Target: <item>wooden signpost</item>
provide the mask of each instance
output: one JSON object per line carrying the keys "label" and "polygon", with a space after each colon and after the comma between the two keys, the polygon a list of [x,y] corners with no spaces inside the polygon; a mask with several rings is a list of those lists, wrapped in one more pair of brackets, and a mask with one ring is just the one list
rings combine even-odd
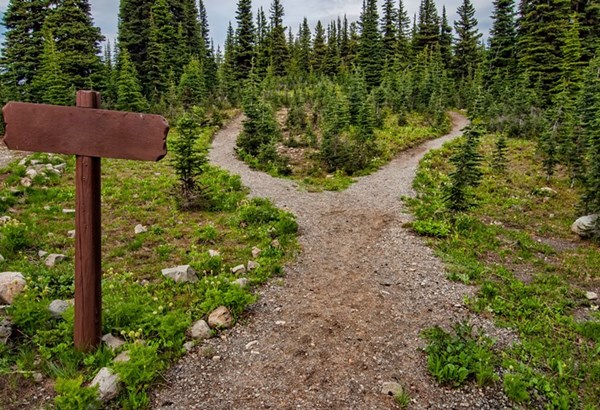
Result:
{"label": "wooden signpost", "polygon": [[100,110],[100,93],[80,90],[77,94],[77,107],[10,102],[3,108],[6,130],[4,142],[9,149],[16,150],[76,155],[76,239],[75,262],[75,319],[74,342],[77,350],[88,351],[98,346],[102,338],[101,319],[101,158],[112,158],[153,161],[160,161],[166,154],[166,138],[169,128],[167,121],[162,116],[134,113]]}

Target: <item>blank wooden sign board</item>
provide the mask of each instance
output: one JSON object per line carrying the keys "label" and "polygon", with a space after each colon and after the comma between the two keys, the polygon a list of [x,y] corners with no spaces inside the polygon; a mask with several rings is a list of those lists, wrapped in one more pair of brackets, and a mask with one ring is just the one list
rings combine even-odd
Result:
{"label": "blank wooden sign board", "polygon": [[77,107],[68,107],[27,103],[9,102],[3,109],[6,131],[4,142],[9,149],[16,150],[76,155],[76,239],[75,262],[75,319],[74,342],[77,350],[90,351],[99,345],[102,336],[101,313],[101,158],[111,158],[152,161],[160,161],[166,154],[166,139],[169,129],[167,121],[162,116],[104,110],[100,110],[100,94],[92,91],[78,91],[77,96]]}

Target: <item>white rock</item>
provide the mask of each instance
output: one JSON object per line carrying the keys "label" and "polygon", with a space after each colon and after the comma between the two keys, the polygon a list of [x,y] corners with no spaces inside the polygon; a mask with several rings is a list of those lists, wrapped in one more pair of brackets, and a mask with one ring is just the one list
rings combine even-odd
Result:
{"label": "white rock", "polygon": [[281,248],[281,245],[278,239],[274,239],[271,243],[271,245],[272,247],[277,249]]}
{"label": "white rock", "polygon": [[147,231],[147,228],[144,226],[140,224],[139,224],[135,226],[134,231],[136,235],[137,235],[148,232]]}
{"label": "white rock", "polygon": [[25,166],[27,164],[28,160],[28,158],[24,158],[20,160],[18,164],[20,166]]}
{"label": "white rock", "polygon": [[241,287],[241,288],[245,288],[248,286],[249,282],[250,281],[246,278],[240,278],[236,280],[232,282],[232,283]]}
{"label": "white rock", "polygon": [[130,352],[127,350],[126,350],[117,355],[113,361],[113,362],[118,363],[122,363],[129,362],[130,360]]}
{"label": "white rock", "polygon": [[186,351],[186,352],[190,352],[195,346],[196,345],[194,341],[189,341],[185,343],[184,344],[183,346]]}
{"label": "white rock", "polygon": [[0,344],[6,344],[8,340],[12,333],[12,326],[10,321],[6,318],[5,318],[1,320],[0,321]]}
{"label": "white rock", "polygon": [[4,216],[0,217],[0,225],[3,225],[11,221],[12,219],[14,219],[9,216]]}
{"label": "white rock", "polygon": [[104,402],[109,401],[118,396],[119,392],[120,394],[121,386],[120,379],[118,375],[113,373],[110,369],[105,367],[101,369],[91,383],[91,386],[98,386],[98,391],[99,399]]}
{"label": "white rock", "polygon": [[248,271],[252,271],[259,268],[260,266],[260,264],[254,261],[248,261],[247,265],[247,269]]}
{"label": "white rock", "polygon": [[231,272],[234,274],[245,274],[246,272],[246,267],[243,265],[239,265],[231,269]]}
{"label": "white rock", "polygon": [[286,321],[277,321],[274,323],[278,326],[282,326],[286,325]]}
{"label": "white rock", "polygon": [[165,269],[162,270],[162,274],[166,277],[170,278],[179,283],[194,283],[198,281],[197,275],[193,268],[189,265],[184,265],[173,268]]}
{"label": "white rock", "polygon": [[49,255],[48,255],[45,261],[45,265],[49,267],[53,267],[59,262],[63,261],[66,257],[66,255],[60,254],[51,254]]}
{"label": "white rock", "polygon": [[43,258],[48,255],[48,252],[41,250],[39,251],[38,252],[38,256],[41,258]]}
{"label": "white rock", "polygon": [[21,179],[20,184],[25,187],[31,187],[32,183],[32,179],[28,177],[25,177]]}
{"label": "white rock", "polygon": [[557,193],[557,191],[549,187],[543,187],[538,191],[544,195],[549,196],[555,196]]}
{"label": "white rock", "polygon": [[24,289],[27,284],[25,279],[22,273],[16,272],[2,272],[0,275],[0,304],[12,304],[16,296],[20,294]]}
{"label": "white rock", "polygon": [[213,328],[221,329],[225,328],[230,328],[233,324],[233,318],[229,310],[226,307],[222,306],[215,310],[209,315],[208,322],[209,326]]}
{"label": "white rock", "polygon": [[75,238],[76,234],[76,230],[69,230],[67,234],[68,236],[68,238]]}
{"label": "white rock", "polygon": [[73,304],[68,301],[62,300],[55,300],[50,303],[50,304],[48,308],[51,314],[54,318],[61,318],[63,313]]}
{"label": "white rock", "polygon": [[127,343],[124,340],[109,333],[110,334],[107,334],[102,337],[102,341],[113,351],[118,349]]}
{"label": "white rock", "polygon": [[252,250],[252,255],[255,259],[259,257],[262,252],[262,250],[261,249],[257,247],[253,247]]}
{"label": "white rock", "polygon": [[215,355],[217,356],[213,356],[212,360],[215,362],[217,362],[221,361],[221,356]]}
{"label": "white rock", "polygon": [[44,210],[49,211],[50,211],[51,207],[52,206],[47,205],[43,207]]}
{"label": "white rock", "polygon": [[257,345],[258,345],[259,342],[257,340],[253,340],[255,341],[252,341],[246,344],[245,347],[246,350],[250,350],[253,347]]}
{"label": "white rock", "polygon": [[76,212],[76,210],[74,209],[64,209],[62,210],[63,214],[75,214]]}
{"label": "white rock", "polygon": [[65,170],[66,168],[66,163],[61,163],[53,166],[54,169],[59,171],[61,172]]}
{"label": "white rock", "polygon": [[200,341],[212,338],[212,331],[210,327],[205,320],[199,320],[190,328],[189,332],[191,338],[195,340]]}
{"label": "white rock", "polygon": [[32,377],[35,383],[39,384],[43,382],[44,378],[42,374],[38,372],[34,372],[32,375]]}
{"label": "white rock", "polygon": [[586,291],[586,298],[591,301],[593,300],[597,300],[598,299],[598,295],[597,293],[588,291],[587,293]]}
{"label": "white rock", "polygon": [[216,250],[212,250],[212,249],[208,251],[210,257],[218,257],[220,256],[220,252]]}
{"label": "white rock", "polygon": [[594,214],[595,215],[590,215],[582,217],[578,219],[574,223],[571,228],[572,232],[576,233],[578,235],[583,238],[587,238],[592,236],[595,228],[596,222],[600,215]]}
{"label": "white rock", "polygon": [[396,396],[403,393],[403,388],[399,383],[393,382],[385,382],[387,383],[383,383],[381,393],[387,395]]}
{"label": "white rock", "polygon": [[26,171],[25,175],[31,179],[35,178],[38,174],[38,172],[36,170],[32,168],[28,168]]}

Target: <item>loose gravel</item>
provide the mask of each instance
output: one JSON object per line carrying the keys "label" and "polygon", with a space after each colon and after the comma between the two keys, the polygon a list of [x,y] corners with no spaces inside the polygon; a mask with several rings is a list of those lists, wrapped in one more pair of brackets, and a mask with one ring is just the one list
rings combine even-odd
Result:
{"label": "loose gravel", "polygon": [[242,125],[242,118],[238,118],[216,135],[210,157],[213,163],[241,176],[253,196],[268,197],[278,206],[297,215],[302,251],[297,260],[286,268],[286,277],[260,289],[260,300],[236,327],[194,349],[166,374],[166,382],[152,394],[153,408],[161,409],[396,409],[393,397],[382,394],[382,386],[388,382],[399,382],[411,397],[410,409],[494,409],[511,408],[498,387],[480,388],[475,384],[456,390],[439,386],[427,371],[421,330],[436,325],[449,328],[453,323],[471,317],[463,302],[464,295],[473,295],[473,288],[447,280],[444,266],[422,239],[402,226],[411,219],[400,198],[414,194],[411,186],[419,161],[425,153],[460,135],[467,121],[462,115],[453,114],[454,127],[450,134],[405,152],[375,174],[361,178],[345,192],[304,193],[292,180],[277,179],[253,170],[235,158],[233,149]]}

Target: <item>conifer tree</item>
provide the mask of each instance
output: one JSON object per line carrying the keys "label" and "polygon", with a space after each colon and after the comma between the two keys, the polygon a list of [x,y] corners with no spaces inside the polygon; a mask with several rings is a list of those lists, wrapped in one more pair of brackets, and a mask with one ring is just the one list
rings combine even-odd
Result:
{"label": "conifer tree", "polygon": [[335,22],[333,22],[329,25],[328,30],[327,51],[324,60],[323,70],[326,75],[333,76],[337,75],[339,71],[341,62],[340,59],[337,37],[337,30]]}
{"label": "conifer tree", "polygon": [[490,31],[489,48],[489,66],[490,72],[487,76],[491,77],[497,74],[502,78],[513,73],[516,68],[516,27],[514,5],[514,0],[494,0],[493,4],[494,8],[492,16],[493,23]]}
{"label": "conifer tree", "polygon": [[116,107],[117,109],[122,111],[143,112],[148,109],[148,104],[141,91],[141,87],[137,77],[137,73],[126,49],[121,49],[119,53],[119,72],[117,84],[118,90],[118,95]]}
{"label": "conifer tree", "polygon": [[322,74],[324,69],[324,58],[327,49],[325,41],[325,34],[324,29],[320,20],[316,24],[315,34],[311,59],[311,63],[313,72],[317,74]]}
{"label": "conifer tree", "polygon": [[196,105],[201,105],[206,95],[205,78],[203,68],[200,62],[197,58],[193,58],[186,66],[181,77],[179,85],[179,94],[181,101],[186,108]]}
{"label": "conifer tree", "polygon": [[381,30],[383,38],[382,40],[384,61],[387,66],[390,66],[396,56],[397,48],[399,24],[399,16],[395,4],[395,0],[385,0],[383,8],[383,15],[381,25]]}
{"label": "conifer tree", "polygon": [[154,21],[154,15],[151,14],[149,41],[147,47],[147,58],[144,64],[144,70],[146,73],[145,93],[152,102],[157,102],[162,94],[167,91],[170,70],[166,55],[165,46],[168,46],[160,41],[161,34]]}
{"label": "conifer tree", "polygon": [[440,43],[439,41],[441,57],[445,67],[450,67],[452,64],[452,43],[453,39],[452,34],[452,29],[448,22],[445,5],[442,10],[442,16],[440,30]]}
{"label": "conifer tree", "polygon": [[475,71],[480,61],[480,51],[479,41],[482,35],[477,28],[478,23],[475,17],[475,9],[472,4],[471,0],[464,0],[458,10],[459,20],[455,21],[456,39],[454,49],[454,71],[455,75],[458,80],[463,80],[474,77]]}
{"label": "conifer tree", "polygon": [[254,49],[255,43],[255,29],[253,21],[251,0],[238,0],[236,16],[237,25],[235,41],[235,59],[236,75],[239,80],[244,80],[249,77],[252,66],[252,62],[255,55]]}
{"label": "conifer tree", "polygon": [[31,83],[40,65],[40,59],[43,48],[43,41],[42,31],[48,10],[47,0],[10,0],[2,19],[2,23],[6,30],[4,34],[4,41],[0,58],[0,65],[2,69],[2,78],[3,88],[7,98],[24,101],[32,101],[30,91]]}
{"label": "conifer tree", "polygon": [[149,41],[150,25],[151,21],[150,16],[152,6],[154,2],[146,0],[120,0],[119,14],[118,37],[119,49],[123,49],[127,50],[142,83],[146,84],[147,80],[145,68],[145,62],[147,59],[147,49]]}
{"label": "conifer tree", "polygon": [[433,0],[421,0],[419,15],[418,24],[415,24],[415,32],[413,36],[413,43],[415,51],[418,52],[426,48],[431,48],[439,44],[440,36],[440,19],[435,4]]}
{"label": "conifer tree", "polygon": [[366,0],[360,18],[361,36],[359,46],[359,53],[358,64],[364,72],[368,88],[374,87],[379,85],[381,80],[381,75],[383,68],[383,59],[381,38],[378,28],[379,19],[376,0]]}
{"label": "conifer tree", "polygon": [[581,116],[581,123],[587,143],[586,162],[587,166],[586,175],[582,200],[585,210],[591,213],[600,213],[600,54],[592,59],[586,72],[584,87],[580,104]]}
{"label": "conifer tree", "polygon": [[199,11],[196,0],[178,0],[182,2],[180,6],[181,12],[181,17],[177,19],[177,15],[175,20],[182,24],[183,30],[183,37],[187,45],[190,58],[195,57],[202,60],[210,45],[202,36],[201,19],[200,21]]}
{"label": "conifer tree", "polygon": [[596,0],[574,0],[572,2],[574,11],[578,13],[578,17],[577,18],[580,24],[580,32],[581,42],[583,46],[582,55],[583,61],[588,62],[593,58],[600,45],[600,3]]}
{"label": "conifer tree", "polygon": [[75,92],[61,66],[62,56],[57,52],[53,34],[47,26],[43,29],[44,41],[44,45],[43,52],[41,56],[41,65],[32,82],[32,89],[37,96],[36,100],[41,103],[60,105],[73,105],[75,98]]}
{"label": "conifer tree", "polygon": [[253,67],[258,77],[261,79],[265,78],[269,68],[271,51],[269,45],[269,40],[270,32],[266,16],[262,7],[260,7],[257,14],[257,18],[255,48],[255,58]]}
{"label": "conifer tree", "polygon": [[399,4],[397,12],[398,18],[398,31],[397,35],[398,39],[397,48],[397,54],[399,61],[403,62],[407,62],[410,57],[410,19],[406,10],[403,0],[399,0]]}
{"label": "conifer tree", "polygon": [[110,42],[107,41],[104,51],[102,60],[103,66],[103,70],[104,84],[102,88],[102,99],[103,107],[110,109],[113,109],[117,99],[116,75],[115,60]]}
{"label": "conifer tree", "polygon": [[224,46],[225,50],[224,58],[220,68],[220,78],[219,82],[222,92],[227,98],[229,102],[234,104],[239,100],[238,92],[239,87],[236,87],[237,78],[236,67],[236,51],[234,30],[230,22],[229,23],[225,42]]}
{"label": "conifer tree", "polygon": [[286,68],[289,60],[289,50],[288,50],[285,36],[286,28],[283,24],[284,9],[281,3],[281,0],[273,0],[270,10],[271,14],[271,29],[269,39],[269,45],[272,70],[275,75],[283,76],[286,72]]}
{"label": "conifer tree", "polygon": [[307,74],[310,72],[311,64],[311,31],[308,22],[307,18],[305,17],[302,24],[300,28],[299,37],[299,55],[298,60],[299,68],[303,73]]}

